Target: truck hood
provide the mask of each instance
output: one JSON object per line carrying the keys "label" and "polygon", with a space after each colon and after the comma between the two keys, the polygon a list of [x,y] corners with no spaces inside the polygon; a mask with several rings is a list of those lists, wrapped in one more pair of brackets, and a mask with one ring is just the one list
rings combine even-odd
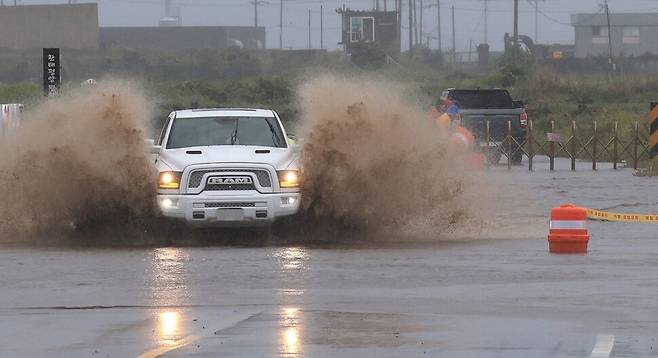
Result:
{"label": "truck hood", "polygon": [[190,165],[203,164],[228,163],[267,164],[272,166],[277,170],[287,169],[290,165],[296,165],[296,155],[291,148],[279,148],[255,146],[244,146],[236,145],[234,146],[213,146],[191,147],[175,149],[166,149],[161,151],[159,159],[173,169],[181,171]]}

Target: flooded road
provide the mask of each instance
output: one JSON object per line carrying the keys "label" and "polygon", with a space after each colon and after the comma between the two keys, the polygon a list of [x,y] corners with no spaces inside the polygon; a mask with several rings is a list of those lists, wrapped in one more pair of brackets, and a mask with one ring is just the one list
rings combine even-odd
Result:
{"label": "flooded road", "polygon": [[65,357],[272,357],[425,357],[658,357],[658,227],[652,224],[590,222],[590,252],[586,255],[549,255],[546,242],[548,209],[565,202],[620,212],[658,213],[657,180],[632,176],[632,170],[613,171],[602,165],[597,173],[586,170],[590,163],[579,163],[580,172],[568,172],[568,162],[559,162],[557,172],[547,173],[545,163],[538,163],[536,173],[517,167],[509,174],[502,166],[486,173],[509,197],[494,204],[490,211],[494,225],[477,240],[376,242],[303,243],[245,246],[187,246],[127,248],[72,248],[4,245],[0,250],[0,357],[60,356]]}

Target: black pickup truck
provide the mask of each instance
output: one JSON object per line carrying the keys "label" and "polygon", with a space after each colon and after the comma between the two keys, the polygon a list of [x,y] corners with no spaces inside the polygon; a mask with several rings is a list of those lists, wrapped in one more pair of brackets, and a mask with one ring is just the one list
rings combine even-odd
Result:
{"label": "black pickup truck", "polygon": [[[526,135],[528,119],[523,102],[519,101],[514,101],[506,89],[456,89],[452,88],[443,91],[439,105],[444,111],[448,105],[454,104],[458,107],[462,122],[462,126],[470,130],[474,135],[482,148],[489,146],[493,149],[499,148],[499,150],[491,150],[488,160],[492,163],[497,163],[501,157],[501,150],[507,150],[507,146],[511,144],[511,149],[514,153],[512,157],[512,162],[520,165],[522,158],[522,153],[513,141],[503,142],[508,134],[508,122],[511,122],[511,134],[518,143],[523,143]],[[486,127],[487,121],[489,121],[489,134],[490,142],[487,142]]]}

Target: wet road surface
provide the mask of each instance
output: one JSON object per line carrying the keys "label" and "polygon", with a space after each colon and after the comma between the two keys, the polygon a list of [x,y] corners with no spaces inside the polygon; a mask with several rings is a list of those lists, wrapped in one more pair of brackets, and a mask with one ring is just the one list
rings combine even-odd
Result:
{"label": "wet road surface", "polygon": [[510,174],[497,167],[490,172],[509,193],[524,188],[510,203],[500,202],[491,216],[501,224],[483,239],[447,242],[354,243],[274,245],[254,247],[227,246],[132,248],[115,249],[12,246],[0,246],[0,357],[187,357],[335,357],[650,357],[658,355],[658,225],[590,222],[590,252],[586,255],[550,255],[547,251],[547,211],[554,205],[571,201],[584,206],[621,212],[658,213],[657,180],[632,176],[632,170],[590,172],[589,163],[581,163],[583,171],[547,173],[540,162],[537,173],[516,167]]}

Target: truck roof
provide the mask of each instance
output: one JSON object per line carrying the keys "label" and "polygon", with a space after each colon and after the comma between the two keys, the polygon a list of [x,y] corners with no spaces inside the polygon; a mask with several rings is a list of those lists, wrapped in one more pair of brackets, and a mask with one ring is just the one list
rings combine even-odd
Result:
{"label": "truck roof", "polygon": [[175,111],[177,119],[178,118],[213,117],[238,117],[242,116],[255,117],[273,117],[275,116],[273,111],[268,109],[246,108],[202,108],[200,109],[190,109]]}

